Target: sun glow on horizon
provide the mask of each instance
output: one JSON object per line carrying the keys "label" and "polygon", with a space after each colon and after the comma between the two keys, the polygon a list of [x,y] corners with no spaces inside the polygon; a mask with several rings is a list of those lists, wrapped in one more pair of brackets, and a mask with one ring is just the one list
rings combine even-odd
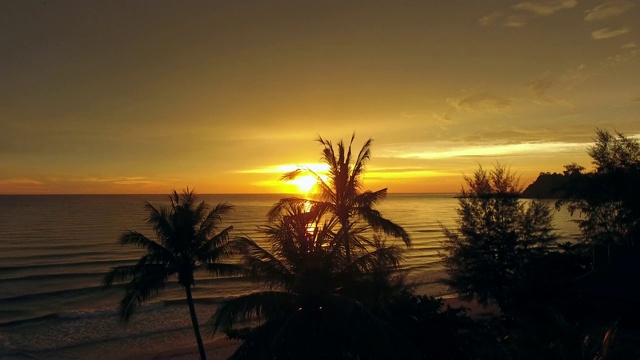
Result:
{"label": "sun glow on horizon", "polygon": [[295,185],[300,193],[307,194],[311,192],[316,184],[317,180],[314,175],[309,174],[300,176],[295,179],[287,181],[290,184]]}
{"label": "sun glow on horizon", "polygon": [[[328,173],[329,165],[320,163],[310,163],[297,165],[289,164],[271,166],[255,169],[241,171],[241,173],[252,174],[272,174],[278,177],[278,180],[274,179],[264,180],[253,183],[261,187],[269,188],[280,193],[307,195],[313,191],[314,187],[318,182],[318,177],[323,181],[327,181],[326,173]],[[302,170],[296,178],[288,180],[282,180],[281,177],[285,174],[297,170]]]}

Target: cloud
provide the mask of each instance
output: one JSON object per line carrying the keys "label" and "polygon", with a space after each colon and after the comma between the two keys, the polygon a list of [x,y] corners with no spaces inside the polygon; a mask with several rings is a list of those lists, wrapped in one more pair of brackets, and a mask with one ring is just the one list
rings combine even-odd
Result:
{"label": "cloud", "polygon": [[[525,1],[512,6],[512,9],[528,11],[536,15],[550,15],[560,10],[564,9],[573,8],[577,4],[577,0],[538,0],[534,1]],[[515,28],[520,28],[525,26],[531,16],[526,16],[521,13],[519,14],[515,14],[511,12],[504,13],[499,11],[494,11],[478,20],[478,23],[483,26],[500,25],[504,27]]]}
{"label": "cloud", "polygon": [[423,179],[429,177],[440,177],[459,176],[459,172],[455,171],[432,170],[416,168],[370,168],[365,175],[368,180],[375,179],[413,179],[411,178]]}
{"label": "cloud", "polygon": [[630,100],[631,103],[640,103],[640,96],[639,96],[635,98]]}
{"label": "cloud", "polygon": [[525,142],[521,143],[497,145],[480,145],[470,146],[442,151],[427,151],[409,152],[397,155],[398,158],[418,159],[442,159],[464,157],[493,157],[530,154],[550,153],[571,152],[584,149],[586,144],[582,143],[547,142]]}
{"label": "cloud", "polygon": [[518,15],[511,15],[506,18],[503,24],[504,27],[518,27],[516,28],[522,27],[527,24],[527,20],[524,16]]}
{"label": "cloud", "polygon": [[546,77],[534,81],[528,85],[528,88],[534,92],[534,98],[533,102],[539,104],[543,105],[554,104],[559,104],[571,106],[567,101],[556,98],[547,94],[547,91],[558,84],[559,80],[548,76],[544,76]]}
{"label": "cloud", "polygon": [[599,21],[607,19],[621,14],[627,11],[635,6],[633,2],[626,0],[612,0],[604,3],[596,7],[589,11],[585,18],[585,21]]}
{"label": "cloud", "polygon": [[41,181],[25,178],[16,178],[18,179],[13,178],[15,179],[10,179],[0,180],[0,186],[6,186],[10,185],[13,186],[17,185],[24,186],[41,186],[46,185]]}
{"label": "cloud", "polygon": [[617,29],[613,29],[605,28],[594,31],[591,33],[591,37],[596,40],[608,39],[622,35],[630,31],[629,27],[622,27]]}
{"label": "cloud", "polygon": [[110,183],[118,185],[144,185],[151,184],[151,181],[143,177],[127,177],[107,178],[103,178],[92,177],[88,178],[84,178],[75,181],[79,181],[93,183]]}
{"label": "cloud", "polygon": [[0,180],[0,194],[8,194],[25,193],[29,194],[38,193],[45,193],[49,191],[48,187],[44,182],[32,179],[26,178],[12,178],[8,179]]}
{"label": "cloud", "polygon": [[636,43],[632,41],[632,42],[627,43],[621,46],[621,48],[626,49],[636,48],[638,47]]}
{"label": "cloud", "polygon": [[574,8],[578,2],[575,0],[539,0],[537,1],[529,1],[518,3],[512,7],[519,10],[523,10],[535,13],[537,15],[550,15],[560,10]]}
{"label": "cloud", "polygon": [[456,121],[447,113],[437,114],[439,113],[433,113],[432,115],[432,119],[434,119],[439,128],[443,130],[447,128],[449,126],[453,124],[456,124]]}
{"label": "cloud", "polygon": [[560,82],[568,88],[571,88],[577,84],[584,82],[585,80],[593,74],[593,70],[588,68],[585,64],[581,64],[574,68],[571,68],[564,72],[560,77]]}
{"label": "cloud", "polygon": [[483,26],[487,26],[495,24],[499,19],[503,17],[502,13],[498,11],[494,11],[494,12],[485,16],[478,20],[479,24]]}
{"label": "cloud", "polygon": [[533,103],[546,105],[553,104],[565,105],[573,108],[574,105],[567,101],[562,99],[559,99],[548,94],[549,91],[555,88],[561,90],[567,90],[573,88],[574,86],[583,82],[594,73],[583,64],[576,67],[568,69],[563,73],[557,76],[553,76],[546,74],[541,78],[527,84],[527,88],[534,92],[534,96]]}
{"label": "cloud", "polygon": [[610,66],[625,63],[632,61],[636,61],[635,60],[640,54],[640,49],[636,48],[628,48],[627,51],[609,57],[602,62],[602,67]]}
{"label": "cloud", "polygon": [[548,76],[545,77],[537,80],[529,84],[528,88],[532,90],[536,96],[541,97],[545,95],[546,91],[553,87],[558,81]]}
{"label": "cloud", "polygon": [[489,94],[482,93],[480,94],[474,94],[461,99],[455,98],[448,98],[447,103],[459,110],[466,111],[501,111],[506,109],[512,105],[513,101],[507,98],[503,98]]}
{"label": "cloud", "polygon": [[304,164],[283,164],[264,167],[259,168],[255,169],[251,169],[238,171],[238,173],[253,174],[282,174],[297,170],[301,167],[305,167],[310,169],[317,173],[327,172],[328,168],[328,165],[323,163],[316,163],[314,164],[308,163]]}
{"label": "cloud", "polygon": [[488,26],[495,25],[499,23],[504,27],[522,27],[527,24],[527,18],[522,15],[511,15],[505,16],[502,12],[496,11],[478,20],[479,24],[483,26]]}

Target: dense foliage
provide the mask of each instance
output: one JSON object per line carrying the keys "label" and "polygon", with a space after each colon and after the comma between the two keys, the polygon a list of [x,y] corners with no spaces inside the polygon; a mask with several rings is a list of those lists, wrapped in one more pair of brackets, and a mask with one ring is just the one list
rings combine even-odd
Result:
{"label": "dense foliage", "polygon": [[584,168],[574,164],[567,166],[566,176],[570,179],[566,185],[564,198],[559,201],[557,206],[567,205],[572,213],[577,212],[582,215],[582,219],[577,220],[581,230],[583,240],[591,244],[612,245],[640,246],[640,177],[640,145],[637,140],[616,132],[615,136],[604,130],[598,129],[594,145],[588,149],[588,154],[592,157],[595,168],[592,172],[583,173]]}
{"label": "dense foliage", "polygon": [[[387,287],[390,271],[398,268],[401,258],[400,249],[377,241],[371,244],[372,250],[349,261],[340,249],[344,245],[336,240],[332,220],[324,220],[324,213],[317,207],[309,211],[304,205],[291,203],[262,230],[271,244],[271,249],[264,249],[248,238],[237,239],[234,243],[236,250],[243,255],[243,262],[250,270],[252,275],[267,286],[266,290],[238,297],[225,302],[212,317],[211,324],[214,331],[222,330],[245,340],[233,358],[239,359],[276,358],[361,358],[365,359],[388,358],[401,349],[393,335],[385,325],[364,306],[363,302],[375,296],[373,288]],[[236,325],[260,318],[260,325],[239,331]]]}
{"label": "dense foliage", "polygon": [[540,173],[534,182],[525,188],[521,195],[522,198],[541,199],[558,199],[564,196],[564,188],[568,179],[564,174],[554,173]]}
{"label": "dense foliage", "polygon": [[475,172],[473,177],[465,177],[466,187],[460,192],[457,225],[455,229],[445,229],[444,262],[449,277],[447,281],[463,298],[470,299],[476,297],[482,304],[495,300],[504,311],[513,307],[515,300],[521,292],[527,291],[535,280],[535,275],[532,271],[536,260],[546,254],[549,244],[557,238],[552,231],[552,217],[550,208],[544,203],[536,200],[526,203],[519,200],[520,187],[517,178],[504,167],[499,165],[493,170],[488,172],[481,168]]}
{"label": "dense foliage", "polygon": [[[248,238],[241,238],[234,241],[235,250],[242,255],[242,262],[256,279],[264,284],[267,289],[230,300],[221,306],[211,319],[212,328],[245,340],[233,358],[335,358],[386,359],[411,349],[402,338],[397,336],[382,320],[371,312],[373,308],[387,302],[397,288],[393,280],[394,271],[400,269],[401,249],[394,246],[387,246],[381,238],[382,233],[400,238],[409,246],[411,238],[402,227],[383,217],[373,206],[386,196],[386,189],[375,191],[363,191],[362,176],[370,156],[371,139],[367,140],[357,156],[352,157],[353,136],[347,148],[341,140],[335,149],[332,143],[322,138],[318,140],[323,146],[322,159],[329,167],[327,179],[306,167],[283,175],[284,180],[294,179],[304,173],[311,173],[317,180],[316,191],[312,199],[286,198],[275,204],[268,215],[269,224],[261,229],[270,244],[270,249],[264,249]],[[261,324],[240,330],[236,325],[260,318]]]}

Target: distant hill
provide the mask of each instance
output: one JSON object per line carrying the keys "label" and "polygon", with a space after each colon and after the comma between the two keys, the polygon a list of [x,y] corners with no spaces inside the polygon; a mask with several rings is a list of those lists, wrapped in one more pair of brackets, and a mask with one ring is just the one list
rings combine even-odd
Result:
{"label": "distant hill", "polygon": [[551,199],[558,199],[564,195],[563,189],[569,178],[562,174],[554,173],[541,173],[536,180],[525,189],[521,195],[522,198]]}

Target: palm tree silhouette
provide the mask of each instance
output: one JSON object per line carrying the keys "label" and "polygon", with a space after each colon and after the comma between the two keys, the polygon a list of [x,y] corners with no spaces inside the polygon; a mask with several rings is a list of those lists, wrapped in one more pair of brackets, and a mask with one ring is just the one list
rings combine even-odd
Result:
{"label": "palm tree silhouette", "polygon": [[375,205],[387,196],[387,188],[375,191],[362,191],[363,184],[362,179],[367,163],[371,156],[371,145],[373,140],[369,137],[354,160],[352,156],[352,145],[355,138],[354,132],[347,148],[342,140],[338,142],[336,149],[331,142],[321,137],[316,140],[323,146],[322,155],[322,161],[329,166],[329,173],[327,182],[318,173],[307,167],[301,167],[282,176],[282,180],[292,180],[304,174],[312,174],[316,180],[314,199],[310,200],[295,198],[285,198],[275,205],[269,214],[270,218],[277,217],[280,211],[289,203],[303,203],[309,201],[313,207],[319,207],[332,214],[339,224],[340,228],[336,237],[343,245],[347,261],[351,261],[354,248],[365,249],[367,245],[366,237],[361,236],[363,228],[361,224],[362,220],[375,231],[401,239],[407,246],[411,246],[411,240],[409,235],[402,227],[383,217],[381,213],[374,209]]}
{"label": "palm tree silhouette", "polygon": [[135,265],[114,267],[105,277],[103,285],[108,286],[118,283],[128,282],[125,295],[119,305],[119,313],[122,321],[127,322],[133,314],[134,310],[153,297],[163,288],[170,277],[176,274],[178,283],[185,289],[192,323],[201,359],[206,359],[195,310],[191,288],[194,284],[194,271],[205,266],[211,271],[217,274],[231,274],[239,272],[239,267],[231,264],[217,263],[217,261],[229,254],[226,245],[229,241],[230,226],[216,233],[217,228],[223,217],[234,208],[228,203],[220,203],[211,209],[204,201],[198,203],[197,198],[192,190],[186,189],[180,195],[175,191],[170,195],[171,205],[167,207],[157,208],[147,201],[145,208],[150,212],[146,220],[156,233],[158,240],[153,240],[137,231],[127,231],[120,235],[119,241],[123,245],[133,245],[146,249],[146,254],[139,259]]}
{"label": "palm tree silhouette", "polygon": [[316,207],[307,212],[304,204],[291,202],[283,205],[280,214],[261,229],[271,244],[271,251],[264,249],[248,238],[237,238],[233,243],[236,250],[243,254],[243,262],[259,280],[267,285],[268,289],[229,300],[218,309],[210,321],[213,331],[239,331],[234,326],[249,320],[262,319],[266,321],[255,328],[245,329],[244,342],[232,358],[304,358],[308,357],[331,358],[344,358],[356,354],[362,358],[388,357],[393,355],[393,342],[385,325],[368,311],[357,298],[356,291],[375,281],[374,275],[397,269],[401,258],[401,249],[378,242],[375,249],[350,261],[346,259],[332,229],[336,219],[324,217],[326,208]]}

